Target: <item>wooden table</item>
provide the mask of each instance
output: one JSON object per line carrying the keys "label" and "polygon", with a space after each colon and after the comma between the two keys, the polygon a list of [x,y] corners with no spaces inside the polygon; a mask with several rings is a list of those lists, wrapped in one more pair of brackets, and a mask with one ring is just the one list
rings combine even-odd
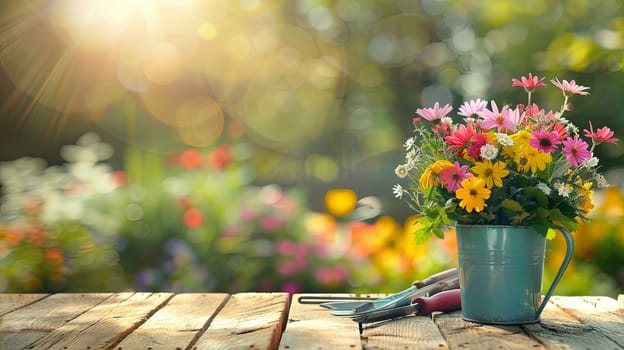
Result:
{"label": "wooden table", "polygon": [[522,326],[490,326],[463,321],[460,312],[436,314],[432,317],[410,316],[390,321],[366,325],[361,336],[357,324],[349,319],[336,317],[317,305],[298,303],[299,294],[292,297],[284,293],[243,293],[230,295],[221,293],[189,294],[123,292],[119,293],[58,294],[0,294],[0,349],[290,349],[620,349],[624,348],[624,304],[607,297],[553,297],[542,315],[541,323]]}

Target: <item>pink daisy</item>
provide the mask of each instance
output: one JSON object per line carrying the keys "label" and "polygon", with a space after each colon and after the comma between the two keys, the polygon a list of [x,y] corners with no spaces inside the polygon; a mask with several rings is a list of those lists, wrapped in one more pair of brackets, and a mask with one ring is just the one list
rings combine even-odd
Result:
{"label": "pink daisy", "polygon": [[468,166],[466,165],[462,166],[456,161],[453,166],[444,169],[440,171],[439,175],[441,183],[447,186],[447,190],[450,192],[454,192],[461,187],[461,181],[472,176],[472,174],[468,172]]}
{"label": "pink daisy", "polygon": [[537,76],[533,76],[530,72],[528,78],[523,76],[522,76],[520,80],[516,79],[512,79],[512,86],[523,87],[527,93],[534,91],[536,88],[545,86],[544,82],[543,82],[545,78],[538,78]]}
{"label": "pink daisy", "polygon": [[533,103],[532,105],[528,106],[526,106],[524,110],[526,115],[527,116],[533,118],[539,115],[544,115],[545,113],[545,111],[538,106],[539,105]]}
{"label": "pink daisy", "polygon": [[416,113],[425,119],[432,121],[439,119],[447,115],[453,108],[448,104],[441,108],[440,107],[438,102],[436,102],[433,108],[420,108],[416,110]]}
{"label": "pink daisy", "polygon": [[563,147],[563,152],[566,157],[571,164],[575,167],[577,167],[586,160],[592,157],[592,153],[588,150],[589,146],[586,142],[578,138],[578,136],[574,136],[574,138],[569,137],[562,141]]}
{"label": "pink daisy", "polygon": [[617,138],[613,138],[614,132],[610,128],[606,127],[601,128],[594,132],[593,127],[591,121],[589,121],[590,130],[583,129],[586,137],[591,138],[594,143],[598,144],[602,142],[613,143],[617,142],[618,140]]}
{"label": "pink daisy", "polygon": [[557,77],[550,82],[557,87],[562,90],[563,94],[566,96],[570,96],[574,94],[584,95],[588,95],[590,93],[583,90],[589,89],[589,87],[582,86],[576,84],[575,80],[568,81],[564,79],[561,83]]}
{"label": "pink daisy", "polygon": [[[502,132],[505,128],[512,131],[516,131],[516,127],[518,124],[520,118],[519,111],[516,109],[513,116],[509,115],[511,110],[506,106],[505,106],[499,111],[495,101],[491,101],[491,110],[485,109],[481,114],[483,120],[481,124],[482,127],[487,130],[496,127],[498,132]],[[515,120],[513,120],[509,117],[514,117]]]}
{"label": "pink daisy", "polygon": [[532,133],[532,136],[529,140],[529,144],[540,151],[545,152],[551,153],[555,151],[557,145],[561,143],[559,139],[559,133],[556,131],[552,131],[540,130]]}
{"label": "pink daisy", "polygon": [[518,108],[514,109],[508,109],[508,114],[507,116],[512,126],[511,131],[516,131],[518,125],[522,124],[524,122],[525,118],[525,113],[523,112]]}
{"label": "pink daisy", "polygon": [[482,111],[486,110],[487,101],[479,99],[475,100],[467,101],[460,106],[458,114],[459,115],[467,117],[475,117],[480,116]]}

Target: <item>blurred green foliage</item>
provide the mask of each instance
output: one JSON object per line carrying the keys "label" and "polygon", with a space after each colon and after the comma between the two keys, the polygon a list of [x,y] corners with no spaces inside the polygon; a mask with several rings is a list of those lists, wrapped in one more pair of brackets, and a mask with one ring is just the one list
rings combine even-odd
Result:
{"label": "blurred green foliage", "polygon": [[[277,185],[253,186],[248,168],[241,159],[248,151],[243,144],[225,144],[206,152],[190,149],[161,158],[155,158],[141,149],[128,152],[127,171],[114,171],[102,160],[107,156],[104,145],[94,133],[80,137],[77,145],[66,146],[60,151],[67,162],[60,166],[46,167],[42,159],[25,158],[1,164],[2,212],[0,219],[0,286],[3,292],[115,290],[124,289],[190,291],[230,291],[279,290],[292,292],[305,291],[342,291],[354,288],[391,290],[402,286],[415,275],[432,273],[450,261],[448,254],[441,251],[428,257],[413,244],[411,235],[390,217],[380,217],[375,199],[359,199],[352,191],[338,190],[327,195],[328,213],[313,212],[308,208],[303,191],[296,188],[286,191]],[[355,221],[355,217],[372,219],[371,223]]]}
{"label": "blurred green foliage", "polygon": [[[135,290],[186,291],[245,291],[332,292],[394,292],[403,289],[415,280],[456,265],[456,243],[454,233],[448,232],[446,240],[432,240],[426,244],[416,246],[413,234],[414,216],[402,222],[383,214],[377,197],[361,197],[349,189],[332,189],[325,194],[326,212],[310,210],[305,192],[298,188],[286,190],[275,184],[254,187],[245,159],[249,152],[244,143],[224,144],[205,152],[192,148],[157,159],[141,149],[128,152],[126,171],[115,171],[104,162],[110,152],[94,133],[79,138],[77,145],[64,146],[60,152],[67,161],[60,166],[47,166],[42,159],[26,158],[0,164],[0,183],[2,187],[0,222],[0,287],[2,292]],[[614,294],[621,291],[624,284],[621,228],[624,216],[624,193],[615,187],[599,194],[592,221],[575,233],[576,258],[558,289],[559,294]],[[557,268],[566,247],[557,238],[549,244],[546,274],[547,282]]]}

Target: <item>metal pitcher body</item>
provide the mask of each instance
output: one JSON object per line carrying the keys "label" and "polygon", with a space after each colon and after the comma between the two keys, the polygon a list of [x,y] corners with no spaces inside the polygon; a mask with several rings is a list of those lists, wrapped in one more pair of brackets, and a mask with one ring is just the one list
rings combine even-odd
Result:
{"label": "metal pitcher body", "polygon": [[[490,324],[522,324],[539,322],[541,313],[571,258],[570,239],[566,256],[558,274],[545,297],[542,299],[542,283],[546,243],[545,233],[537,232],[534,228],[525,226],[457,225],[457,231],[460,283],[462,294],[462,315],[465,320]],[[566,230],[565,235],[569,235]]]}

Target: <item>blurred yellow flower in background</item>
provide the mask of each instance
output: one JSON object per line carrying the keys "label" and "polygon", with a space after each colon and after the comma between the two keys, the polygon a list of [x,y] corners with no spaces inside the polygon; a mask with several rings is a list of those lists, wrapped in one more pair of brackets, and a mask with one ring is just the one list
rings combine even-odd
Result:
{"label": "blurred yellow flower in background", "polygon": [[352,212],[355,208],[357,204],[357,194],[353,190],[345,189],[332,189],[326,192],[325,198],[325,202],[327,210],[333,215],[340,217],[344,216]]}

